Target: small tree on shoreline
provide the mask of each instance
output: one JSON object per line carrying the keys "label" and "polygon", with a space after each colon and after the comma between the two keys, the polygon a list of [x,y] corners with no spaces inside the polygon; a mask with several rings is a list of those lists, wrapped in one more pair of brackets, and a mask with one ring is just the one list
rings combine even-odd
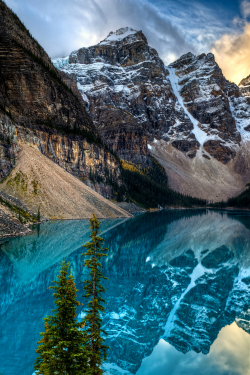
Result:
{"label": "small tree on shoreline", "polygon": [[41,218],[40,211],[40,205],[38,208],[37,218],[37,222],[40,222]]}
{"label": "small tree on shoreline", "polygon": [[39,355],[35,363],[36,375],[82,375],[88,373],[88,352],[86,351],[87,343],[87,339],[85,331],[81,331],[82,323],[76,322],[76,308],[82,305],[76,299],[76,295],[77,291],[72,273],[68,274],[69,268],[69,264],[64,261],[61,264],[61,269],[59,275],[57,276],[58,280],[54,281],[55,285],[51,287],[55,292],[53,295],[57,308],[51,311],[55,314],[45,317],[45,332],[40,333],[42,339],[38,342],[39,346],[36,351]]}
{"label": "small tree on shoreline", "polygon": [[105,310],[103,305],[105,301],[102,297],[102,295],[105,290],[101,283],[102,279],[108,279],[103,276],[101,269],[101,260],[106,254],[107,248],[103,248],[104,239],[99,236],[100,232],[100,224],[94,213],[93,216],[90,220],[91,237],[92,241],[87,243],[83,246],[86,250],[86,253],[82,254],[86,259],[84,261],[84,266],[89,269],[89,278],[84,283],[85,298],[89,300],[87,306],[87,313],[83,321],[88,339],[89,367],[88,374],[93,375],[100,375],[104,372],[101,367],[107,356],[107,351],[109,347],[105,345],[103,336],[107,334],[101,327],[102,325],[102,321],[101,314],[103,314]]}

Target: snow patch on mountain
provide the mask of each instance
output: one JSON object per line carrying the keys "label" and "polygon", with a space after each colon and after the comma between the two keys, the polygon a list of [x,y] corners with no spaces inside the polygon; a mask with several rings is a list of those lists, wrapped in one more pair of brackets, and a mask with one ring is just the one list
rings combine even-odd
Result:
{"label": "snow patch on mountain", "polygon": [[175,73],[175,69],[170,67],[166,67],[168,70],[170,74],[169,78],[175,95],[177,98],[180,105],[183,109],[185,113],[189,118],[193,124],[194,128],[192,132],[195,136],[197,140],[200,144],[202,146],[208,139],[212,139],[212,137],[208,136],[207,135],[198,125],[199,123],[188,111],[184,104],[181,96],[179,92],[179,88],[178,79],[177,75]]}
{"label": "snow patch on mountain", "polygon": [[164,332],[163,338],[166,339],[170,336],[171,332],[171,331],[174,327],[174,323],[176,311],[177,311],[183,298],[189,291],[191,289],[196,285],[196,280],[203,276],[207,271],[211,272],[212,271],[206,269],[199,263],[194,269],[190,277],[191,278],[190,283],[186,289],[182,294],[174,306],[170,313],[166,324],[164,328],[165,330],[165,334]]}
{"label": "snow patch on mountain", "polygon": [[139,32],[129,27],[125,27],[120,29],[115,32],[110,32],[110,33],[107,38],[106,38],[98,44],[101,44],[99,45],[105,44],[109,44],[109,42],[115,42],[120,41],[130,35],[133,35]]}
{"label": "snow patch on mountain", "polygon": [[[229,98],[230,109],[235,119],[237,129],[241,135],[242,141],[250,141],[250,107],[247,101],[246,97],[242,97],[240,96],[238,97],[233,97]],[[248,130],[245,129],[248,128]]]}
{"label": "snow patch on mountain", "polygon": [[62,58],[58,58],[52,59],[52,62],[56,68],[60,70],[63,66],[69,63],[69,56]]}

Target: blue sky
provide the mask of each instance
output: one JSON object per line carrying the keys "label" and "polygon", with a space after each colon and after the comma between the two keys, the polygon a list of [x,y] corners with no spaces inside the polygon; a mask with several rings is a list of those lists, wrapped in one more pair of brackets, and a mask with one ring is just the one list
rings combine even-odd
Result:
{"label": "blue sky", "polygon": [[[250,12],[250,0],[202,0],[77,0],[6,0],[7,4],[16,12],[34,36],[42,45],[51,57],[67,56],[71,51],[81,47],[95,44],[106,37],[110,31],[114,31],[122,27],[129,26],[137,30],[142,30],[146,36],[150,45],[156,49],[161,57],[167,64],[180,57],[184,53],[191,52],[197,54],[211,51],[220,55],[222,65],[228,66],[228,61],[232,60],[231,52],[240,50],[245,62],[244,69],[240,67],[240,74],[243,78],[248,70],[250,75],[250,66],[245,66],[248,60],[248,31],[245,30],[248,23]],[[232,73],[239,62],[235,61],[231,69]],[[230,70],[225,74],[230,78]],[[242,53],[242,42],[245,46]],[[246,32],[247,37],[242,39]]]}

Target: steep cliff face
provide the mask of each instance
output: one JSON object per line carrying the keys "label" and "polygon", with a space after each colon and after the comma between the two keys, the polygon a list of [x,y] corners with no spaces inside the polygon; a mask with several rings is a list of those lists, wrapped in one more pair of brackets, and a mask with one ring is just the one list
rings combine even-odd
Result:
{"label": "steep cliff face", "polygon": [[88,180],[90,176],[90,172],[97,173],[104,183],[107,179],[107,172],[112,172],[116,179],[119,180],[120,176],[119,164],[115,158],[106,148],[96,144],[87,142],[87,140],[80,136],[72,134],[63,134],[54,129],[49,129],[43,126],[37,126],[35,130],[25,129],[20,126],[16,126],[17,138],[20,144],[24,143],[40,151],[50,159],[68,172],[84,181]]}
{"label": "steep cliff face", "polygon": [[18,153],[19,148],[18,147],[18,142],[16,132],[16,127],[11,119],[6,115],[0,111],[0,181],[7,176],[14,167],[15,163]]}
{"label": "steep cliff face", "polygon": [[183,56],[178,60],[169,66],[172,85],[176,85],[177,96],[179,93],[182,102],[195,121],[193,121],[194,128],[193,132],[198,142],[208,154],[225,164],[229,162],[236,154],[236,146],[241,142],[241,135],[237,128],[236,122],[230,108],[230,104],[228,96],[228,92],[231,88],[231,95],[237,95],[230,86],[229,82],[225,80],[221,70],[216,63],[212,54],[195,56],[190,53]]}
{"label": "steep cliff face", "polygon": [[[114,180],[121,184],[120,173],[120,165],[114,156],[110,153],[108,149],[95,143],[89,143],[85,138],[75,134],[70,134],[59,132],[56,128],[51,128],[41,125],[37,125],[32,128],[26,128],[14,122],[4,113],[0,113],[0,181],[8,176],[11,171],[17,164],[18,156],[23,144],[28,145],[37,150],[71,174],[78,178],[106,198],[114,199],[114,193],[112,187],[107,184],[110,172]],[[99,183],[90,184],[89,179],[91,173],[98,176]]]}
{"label": "steep cliff face", "polygon": [[[126,212],[107,201],[91,190],[94,189],[104,197],[113,198],[113,192],[111,187],[103,183],[87,186],[82,181],[87,182],[91,171],[98,173],[99,178],[104,182],[109,178],[109,172],[112,171],[113,179],[119,181],[119,165],[115,158],[103,147],[88,143],[84,138],[74,135],[63,135],[55,129],[49,129],[40,125],[34,129],[26,128],[13,122],[6,114],[0,114],[0,156],[1,176],[0,193],[4,192],[19,199],[24,205],[25,210],[36,216],[39,208],[42,219],[79,218],[89,218],[94,211],[99,217],[112,217],[127,216]],[[11,235],[10,228],[14,229],[12,235],[17,234],[18,225],[14,225],[10,219],[1,210],[0,225],[3,221],[1,234]],[[24,228],[19,234],[27,233],[28,229]]]}
{"label": "steep cliff face", "polygon": [[14,116],[16,120],[26,126],[31,126],[39,122],[49,120],[63,128],[73,128],[75,126],[81,129],[93,129],[92,123],[86,113],[85,109],[76,99],[65,84],[64,86],[59,75],[45,52],[33,38],[29,34],[18,18],[14,15],[8,7],[1,1],[0,6],[0,19],[1,23],[0,32],[0,99],[1,105],[6,107]]}
{"label": "steep cliff face", "polygon": [[0,51],[0,134],[1,138],[0,145],[0,180],[6,177],[16,165],[19,153],[24,143],[39,151],[70,173],[89,184],[88,179],[91,173],[95,176],[98,175],[98,185],[90,185],[105,197],[114,198],[112,187],[105,185],[111,173],[116,184],[121,185],[119,164],[116,159],[102,143],[90,117],[86,112],[83,100],[75,81],[65,73],[58,71],[51,62],[47,54],[33,38],[15,14],[6,6],[4,2],[0,1]]}

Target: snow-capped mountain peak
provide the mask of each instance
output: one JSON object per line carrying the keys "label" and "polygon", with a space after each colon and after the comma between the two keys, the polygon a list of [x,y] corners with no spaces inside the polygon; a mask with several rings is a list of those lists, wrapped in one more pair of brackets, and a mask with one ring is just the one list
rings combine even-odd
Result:
{"label": "snow-capped mountain peak", "polygon": [[126,28],[121,28],[114,32],[112,30],[109,34],[104,40],[99,43],[100,44],[106,44],[112,42],[118,42],[127,37],[135,34],[139,32],[129,27],[124,27]]}

